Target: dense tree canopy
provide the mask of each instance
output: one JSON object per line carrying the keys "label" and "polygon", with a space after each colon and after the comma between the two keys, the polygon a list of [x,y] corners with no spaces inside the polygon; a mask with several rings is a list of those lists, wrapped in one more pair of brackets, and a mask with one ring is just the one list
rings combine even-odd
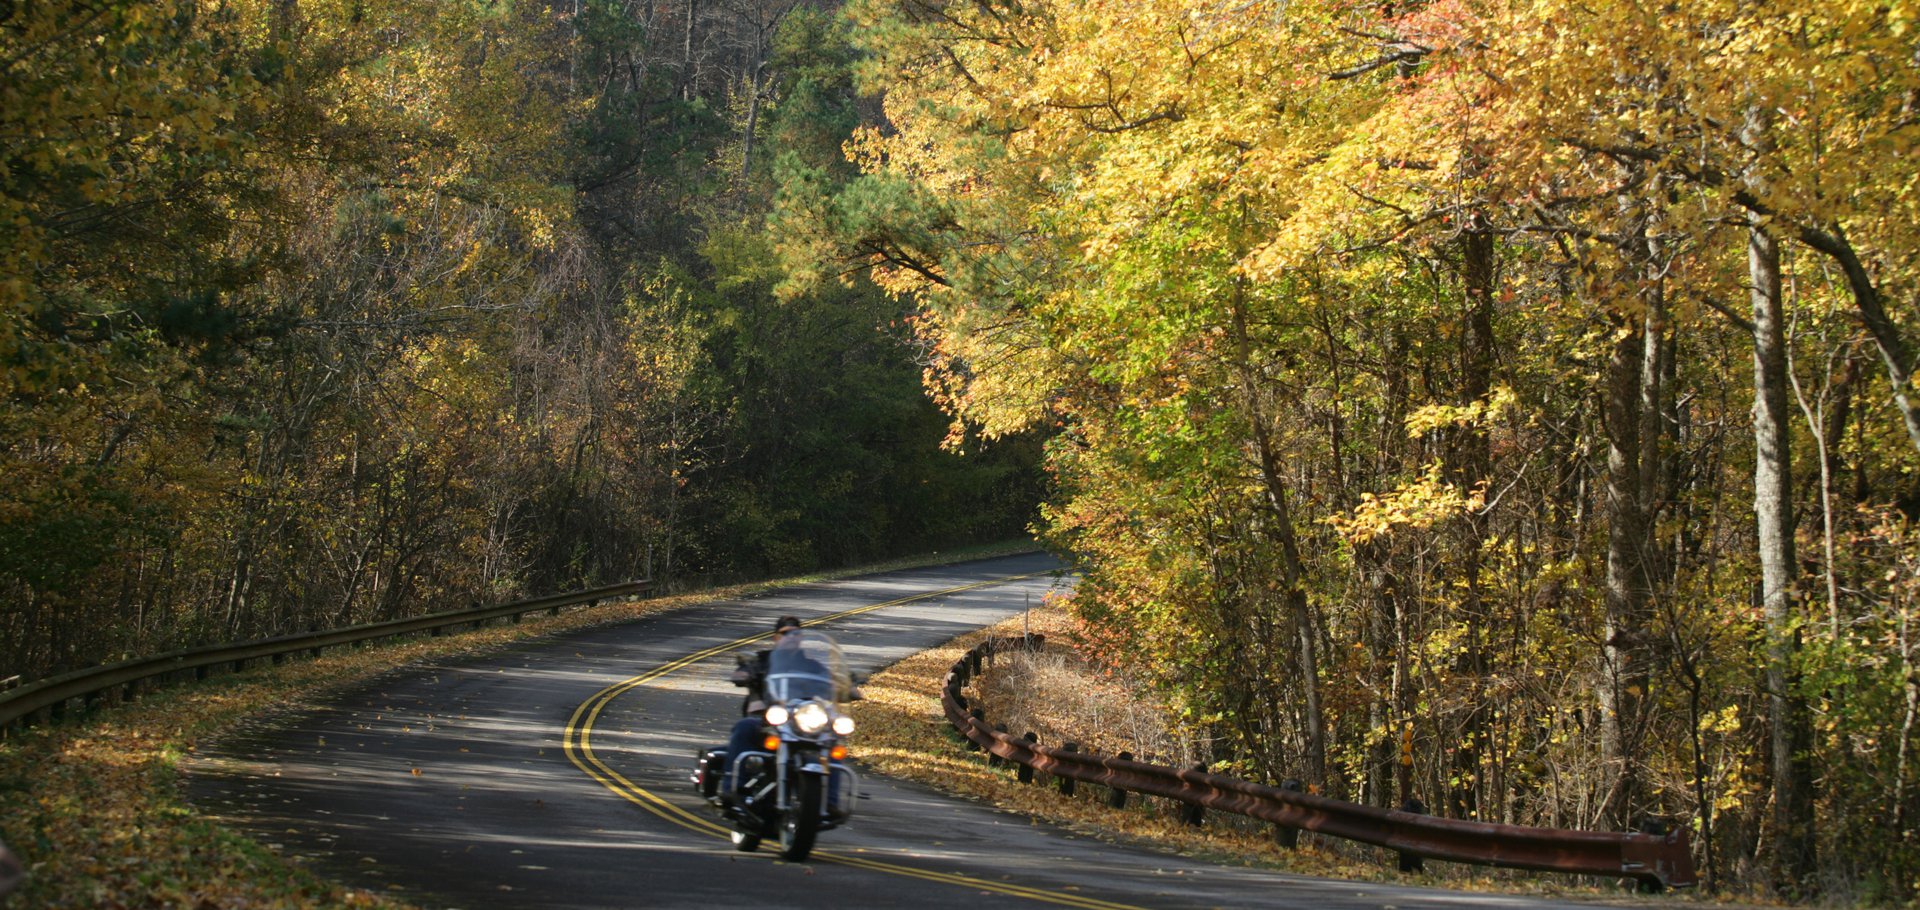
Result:
{"label": "dense tree canopy", "polygon": [[768,217],[785,181],[851,171],[838,146],[876,111],[855,95],[845,23],[819,7],[783,0],[726,3],[286,0],[70,0],[0,6],[0,258],[0,679],[38,676],[137,654],[444,609],[476,601],[650,575],[668,585],[801,571],[1022,533],[1038,498],[1037,442],[1017,439],[965,457],[940,448],[948,422],[920,391],[920,362],[902,304],[861,281],[775,295],[787,278]]}
{"label": "dense tree canopy", "polygon": [[839,254],[922,307],[917,326],[932,356],[929,384],[963,426],[989,436],[1048,426],[1058,491],[1046,507],[1047,533],[1084,560],[1077,608],[1089,640],[1167,689],[1222,762],[1260,778],[1303,777],[1327,792],[1391,806],[1412,797],[1453,816],[1623,830],[1655,817],[1693,828],[1715,882],[1907,898],[1919,887],[1915,795],[1915,481],[1915,172],[1920,76],[1911,5],[1438,0],[1409,4],[858,0],[850,5],[867,85],[885,96],[887,122],[848,144],[863,176],[791,204],[836,229]]}

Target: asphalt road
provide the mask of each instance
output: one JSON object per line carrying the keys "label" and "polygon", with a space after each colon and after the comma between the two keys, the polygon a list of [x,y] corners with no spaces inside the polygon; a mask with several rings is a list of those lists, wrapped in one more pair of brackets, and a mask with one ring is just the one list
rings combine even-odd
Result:
{"label": "asphalt road", "polygon": [[777,615],[823,619],[856,672],[867,673],[966,631],[1013,616],[1057,583],[1050,558],[1036,554],[800,587],[527,643],[485,658],[409,667],[337,696],[325,710],[265,719],[204,750],[187,766],[187,794],[199,808],[340,882],[385,889],[428,907],[511,908],[734,907],[738,906],[979,908],[1006,904],[1115,910],[1120,907],[1533,908],[1582,905],[1290,876],[1222,866],[1083,838],[907,783],[866,775],[851,825],[823,834],[813,860],[801,865],[733,851],[686,779],[697,749],[721,742],[738,711],[739,692],[725,682],[735,642],[766,633]]}

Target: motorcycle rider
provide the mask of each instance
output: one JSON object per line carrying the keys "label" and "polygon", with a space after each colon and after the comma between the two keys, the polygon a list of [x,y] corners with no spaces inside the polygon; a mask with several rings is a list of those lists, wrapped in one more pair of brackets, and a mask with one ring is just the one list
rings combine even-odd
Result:
{"label": "motorcycle rider", "polygon": [[[727,799],[731,799],[733,791],[732,770],[732,757],[759,748],[764,727],[764,714],[769,702],[766,685],[772,649],[762,649],[751,660],[740,665],[734,672],[734,683],[748,689],[743,701],[742,716],[733,726],[723,756],[725,772],[720,783],[719,792]],[[785,637],[802,626],[800,620],[792,616],[782,616],[775,622],[774,647],[778,648]]]}
{"label": "motorcycle rider", "polygon": [[[769,700],[766,690],[766,683],[773,648],[758,650],[753,657],[736,668],[733,677],[733,684],[747,688],[742,705],[742,716],[762,712]],[[788,615],[776,619],[773,647],[777,648],[788,633],[801,629],[799,618]],[[760,707],[753,707],[757,701]]]}

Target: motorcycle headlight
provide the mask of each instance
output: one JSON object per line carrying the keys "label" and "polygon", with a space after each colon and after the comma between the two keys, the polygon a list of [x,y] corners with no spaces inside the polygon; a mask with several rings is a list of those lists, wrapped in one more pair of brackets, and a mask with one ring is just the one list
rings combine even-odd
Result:
{"label": "motorcycle headlight", "polygon": [[766,709],[765,720],[769,725],[778,726],[785,724],[789,718],[790,713],[784,705],[774,705]]}
{"label": "motorcycle headlight", "polygon": [[806,734],[816,734],[826,729],[832,720],[829,712],[821,703],[809,701],[793,712],[793,721],[799,731]]}
{"label": "motorcycle headlight", "polygon": [[842,736],[846,736],[853,733],[856,725],[854,720],[851,716],[845,715],[841,715],[834,718],[832,722],[833,729],[836,734]]}

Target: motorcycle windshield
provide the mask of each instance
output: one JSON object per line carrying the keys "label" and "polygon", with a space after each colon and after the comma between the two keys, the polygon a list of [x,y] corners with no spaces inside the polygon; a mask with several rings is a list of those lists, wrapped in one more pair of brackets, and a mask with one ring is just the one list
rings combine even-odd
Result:
{"label": "motorcycle windshield", "polygon": [[790,704],[814,698],[835,702],[843,701],[850,688],[850,680],[838,647],[831,637],[821,633],[802,630],[788,633],[769,654],[767,692],[773,702]]}

